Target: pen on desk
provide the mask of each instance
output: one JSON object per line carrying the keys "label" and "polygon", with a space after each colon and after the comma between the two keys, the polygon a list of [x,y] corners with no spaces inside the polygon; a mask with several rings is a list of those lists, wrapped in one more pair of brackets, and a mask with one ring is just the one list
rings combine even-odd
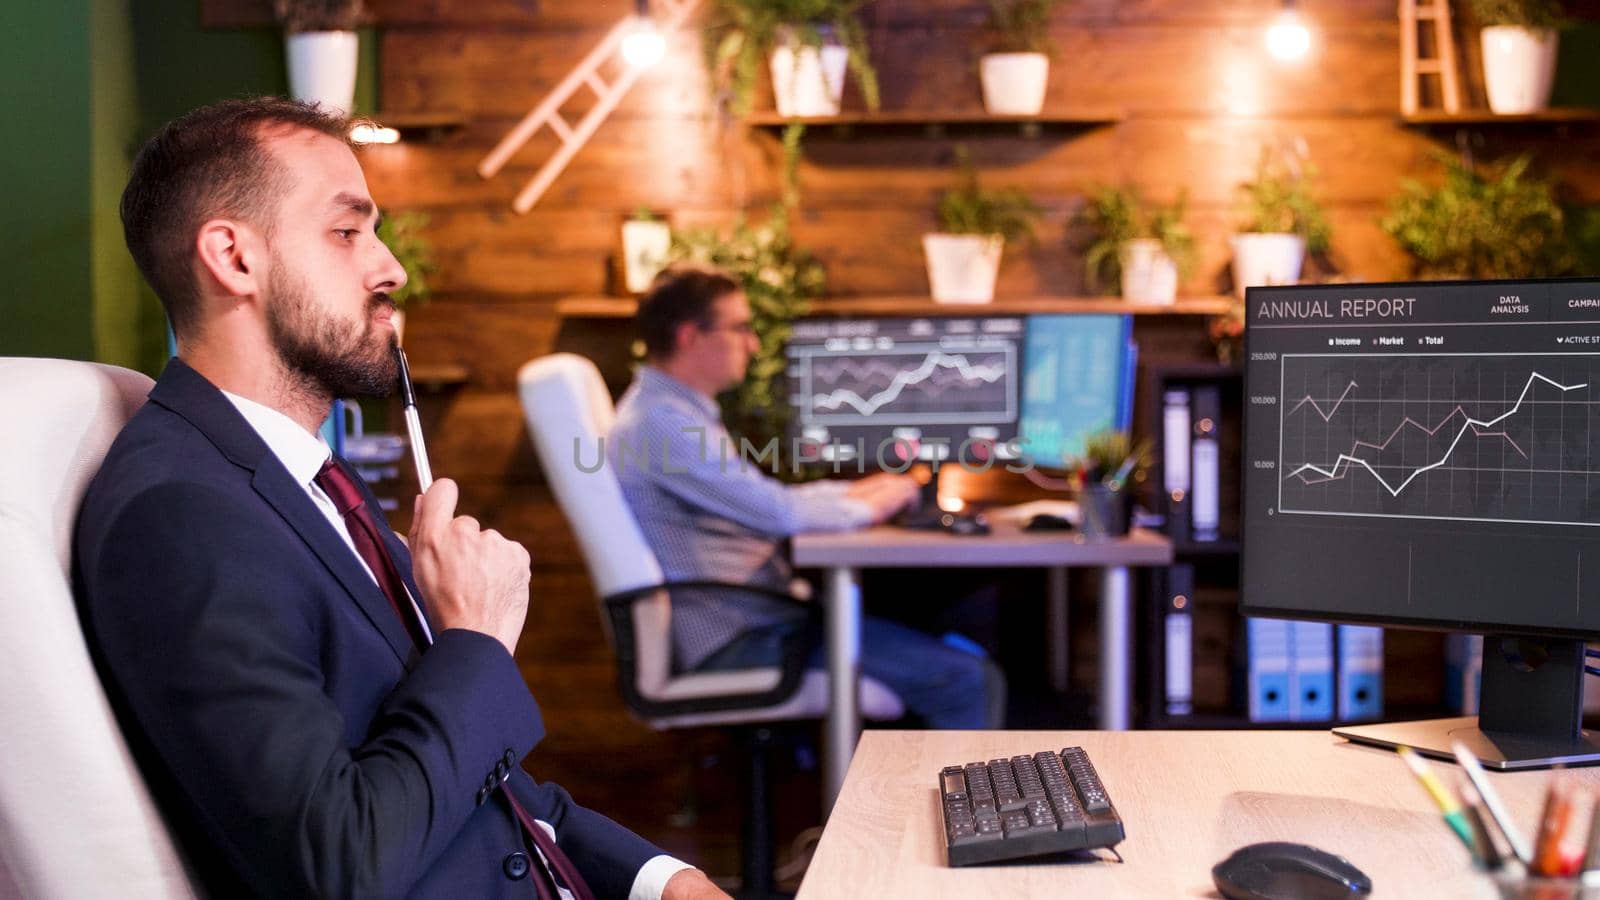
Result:
{"label": "pen on desk", "polygon": [[398,344],[393,344],[393,350],[397,360],[400,386],[405,420],[419,485],[419,492],[426,493],[433,481],[417,409],[415,393],[406,356]]}
{"label": "pen on desk", "polygon": [[1469,780],[1461,780],[1458,785],[1463,810],[1471,827],[1474,840],[1474,854],[1478,861],[1488,870],[1493,871],[1502,867],[1503,860],[1489,828],[1484,810],[1484,804],[1480,794]]}
{"label": "pen on desk", "polygon": [[1399,746],[1397,751],[1439,808],[1447,825],[1453,830],[1471,853],[1475,850],[1475,844],[1468,820],[1456,800],[1437,778],[1418,754],[1409,747]]}
{"label": "pen on desk", "polygon": [[1563,850],[1572,821],[1573,804],[1570,791],[1565,779],[1559,774],[1550,780],[1534,850],[1532,869],[1534,874],[1549,877],[1556,877],[1567,874]]}
{"label": "pen on desk", "polygon": [[1531,866],[1533,859],[1533,853],[1523,834],[1504,806],[1477,758],[1466,744],[1457,740],[1452,742],[1452,750],[1463,770],[1482,799],[1485,808],[1504,837],[1512,855],[1524,864]]}

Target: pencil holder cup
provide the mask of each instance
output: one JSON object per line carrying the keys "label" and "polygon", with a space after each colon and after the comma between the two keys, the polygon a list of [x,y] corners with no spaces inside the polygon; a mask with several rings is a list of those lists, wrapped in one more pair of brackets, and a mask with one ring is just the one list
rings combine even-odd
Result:
{"label": "pencil holder cup", "polygon": [[1089,484],[1084,486],[1079,497],[1081,518],[1080,531],[1086,539],[1107,540],[1127,534],[1129,529],[1129,509],[1132,497],[1124,491],[1114,490],[1101,484]]}
{"label": "pencil holder cup", "polygon": [[1513,872],[1495,873],[1491,875],[1502,900],[1600,900],[1600,885],[1585,882],[1576,877],[1565,878],[1536,876],[1519,871]]}

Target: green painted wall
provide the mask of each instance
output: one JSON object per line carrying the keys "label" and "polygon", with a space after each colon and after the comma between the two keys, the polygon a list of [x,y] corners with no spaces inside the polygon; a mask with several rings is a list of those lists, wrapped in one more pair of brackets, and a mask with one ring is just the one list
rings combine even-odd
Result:
{"label": "green painted wall", "polygon": [[138,100],[133,68],[133,41],[127,0],[91,0],[90,34],[89,163],[90,261],[93,349],[96,360],[137,368],[147,362],[147,339],[137,270],[124,245],[118,212],[121,192],[125,183],[135,131]]}
{"label": "green painted wall", "polygon": [[[0,205],[0,268],[11,280],[0,294],[0,355],[37,355],[99,360],[156,372],[165,360],[165,321],[156,298],[139,276],[123,244],[118,205],[131,159],[141,142],[165,122],[197,106],[232,96],[287,92],[281,33],[275,28],[203,31],[197,0],[60,0],[50,3],[14,3],[0,45],[0,76],[12,87],[0,100],[9,138],[0,145],[0,167],[8,186],[7,202]],[[377,63],[375,35],[366,32],[355,106],[362,111],[374,110]]]}
{"label": "green painted wall", "polygon": [[93,355],[89,247],[91,222],[88,174],[90,167],[90,31],[86,0],[11,4],[0,46],[0,79],[9,87],[0,94],[0,120],[6,123],[7,140],[0,141],[0,169],[6,185],[6,201],[0,204],[0,272],[6,272],[7,284],[0,291],[0,355],[44,355],[86,359]]}

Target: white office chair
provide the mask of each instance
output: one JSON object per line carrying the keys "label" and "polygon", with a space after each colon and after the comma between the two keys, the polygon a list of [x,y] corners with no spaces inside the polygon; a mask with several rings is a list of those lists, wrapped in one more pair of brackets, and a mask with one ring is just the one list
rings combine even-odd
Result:
{"label": "white office chair", "polygon": [[[530,434],[547,479],[576,536],[602,608],[602,618],[618,664],[618,687],[631,714],[649,727],[659,729],[717,725],[744,726],[788,720],[817,719],[824,714],[828,700],[826,673],[805,668],[809,647],[797,641],[781,666],[712,673],[673,673],[671,662],[671,591],[677,587],[725,589],[732,603],[743,593],[775,593],[746,585],[699,581],[668,583],[643,537],[610,466],[595,467],[600,437],[610,431],[615,408],[595,364],[579,355],[560,353],[530,361],[518,373],[519,392]],[[746,886],[770,885],[771,865],[761,753],[754,753],[742,865]],[[901,699],[879,681],[863,677],[861,684],[861,709],[865,717],[889,721],[905,714]]]}
{"label": "white office chair", "polygon": [[111,366],[53,359],[0,358],[0,573],[0,657],[5,659],[6,682],[0,686],[0,897],[92,897],[191,898],[196,895],[178,853],[130,755],[91,662],[70,589],[71,536],[82,495],[116,433],[143,402],[153,382],[142,374]]}

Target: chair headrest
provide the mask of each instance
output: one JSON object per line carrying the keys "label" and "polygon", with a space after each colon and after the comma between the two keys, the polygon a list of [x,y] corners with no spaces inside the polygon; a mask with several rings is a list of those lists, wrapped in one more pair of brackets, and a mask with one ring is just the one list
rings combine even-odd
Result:
{"label": "chair headrest", "polygon": [[659,564],[643,538],[610,464],[605,464],[601,438],[614,423],[614,407],[600,373],[590,360],[573,354],[559,353],[533,360],[518,370],[519,393],[530,434],[547,479],[574,531],[596,589],[602,597],[660,583],[663,578]]}
{"label": "chair headrest", "polygon": [[149,377],[127,369],[90,362],[40,358],[0,357],[0,426],[7,436],[0,444],[0,502],[12,514],[38,525],[65,573],[69,571],[71,534],[82,496],[116,434],[145,400],[153,384]]}

